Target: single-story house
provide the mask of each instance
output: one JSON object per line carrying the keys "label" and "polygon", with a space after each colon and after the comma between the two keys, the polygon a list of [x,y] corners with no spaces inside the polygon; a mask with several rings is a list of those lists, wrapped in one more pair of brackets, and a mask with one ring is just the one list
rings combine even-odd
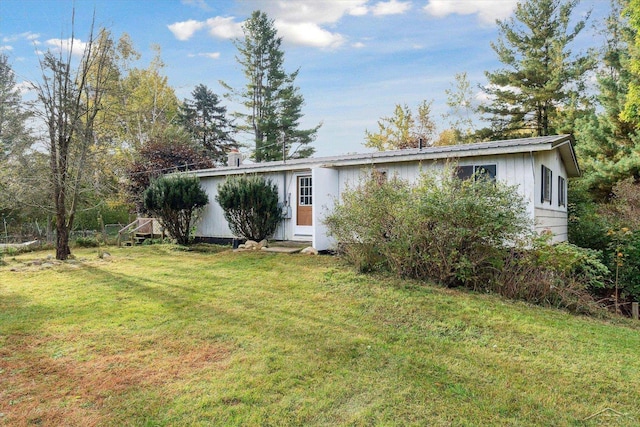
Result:
{"label": "single-story house", "polygon": [[217,187],[229,177],[245,174],[259,174],[277,184],[285,218],[273,237],[277,240],[308,241],[318,250],[331,249],[332,243],[322,219],[348,185],[355,186],[363,175],[375,169],[389,176],[396,175],[405,180],[415,181],[423,170],[443,167],[447,162],[456,161],[460,176],[470,176],[479,169],[494,178],[516,186],[527,204],[527,210],[538,232],[548,231],[552,233],[554,242],[567,241],[567,178],[579,176],[580,172],[573,146],[574,140],[571,135],[558,135],[448,146],[299,159],[250,164],[243,164],[239,153],[229,155],[229,166],[195,171],[210,199],[195,233],[198,239],[213,241],[229,240],[234,238],[223,215],[223,211],[216,201]]}

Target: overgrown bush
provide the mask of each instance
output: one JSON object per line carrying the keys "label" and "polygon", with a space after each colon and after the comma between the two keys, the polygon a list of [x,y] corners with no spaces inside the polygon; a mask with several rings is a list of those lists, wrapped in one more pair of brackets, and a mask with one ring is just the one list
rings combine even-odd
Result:
{"label": "overgrown bush", "polygon": [[278,190],[277,185],[261,177],[253,175],[230,178],[218,187],[218,193],[216,199],[222,208],[230,229],[238,237],[259,241],[271,237],[275,232],[282,218],[282,213],[278,203]]}
{"label": "overgrown bush", "polygon": [[144,203],[147,210],[159,220],[172,237],[176,239],[177,243],[183,245],[188,245],[192,238],[192,229],[203,209],[209,202],[206,192],[201,188],[199,178],[185,175],[175,175],[162,177],[153,181],[149,187],[144,193]]}
{"label": "overgrown bush", "polygon": [[383,182],[375,174],[361,182],[359,186],[343,193],[342,200],[326,220],[329,232],[340,244],[346,256],[362,270],[382,268],[404,276],[433,279],[447,286],[464,285],[474,288],[491,276],[492,271],[501,267],[504,252],[531,229],[522,198],[513,187],[483,179],[462,181],[456,178],[452,170],[447,168],[443,173],[423,174],[415,187],[395,177]]}
{"label": "overgrown bush", "polygon": [[567,308],[573,311],[583,313],[596,313],[601,309],[592,296],[602,291],[607,285],[607,278],[610,272],[606,265],[602,262],[600,251],[580,247],[566,242],[554,245],[549,244],[547,235],[533,240],[526,248],[513,248],[504,260],[503,268],[497,271],[493,281],[487,282],[487,289],[509,298],[523,300],[538,304]]}
{"label": "overgrown bush", "polygon": [[514,187],[478,177],[470,180],[458,180],[451,169],[445,168],[442,173],[424,174],[415,186],[395,177],[383,180],[374,172],[356,187],[345,191],[326,221],[330,233],[338,243],[341,253],[361,271],[382,270],[403,276],[436,281],[447,286],[462,285],[478,291],[493,291],[510,298],[521,299],[535,303],[564,307],[581,312],[590,312],[598,310],[589,292],[605,288],[605,279],[609,272],[601,261],[600,252],[568,244],[550,245],[547,237],[535,238],[524,201]]}

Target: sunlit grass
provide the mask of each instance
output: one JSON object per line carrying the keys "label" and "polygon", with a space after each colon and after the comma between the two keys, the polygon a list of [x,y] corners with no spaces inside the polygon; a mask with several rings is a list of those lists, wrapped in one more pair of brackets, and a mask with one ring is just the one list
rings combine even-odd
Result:
{"label": "sunlit grass", "polygon": [[389,278],[357,275],[334,258],[260,253],[186,252],[167,246],[108,249],[112,256],[99,259],[97,249],[78,250],[73,263],[47,265],[45,252],[8,257],[0,273],[0,424],[15,425],[335,425],[636,425],[640,422],[640,328],[631,321],[602,321],[463,292]]}

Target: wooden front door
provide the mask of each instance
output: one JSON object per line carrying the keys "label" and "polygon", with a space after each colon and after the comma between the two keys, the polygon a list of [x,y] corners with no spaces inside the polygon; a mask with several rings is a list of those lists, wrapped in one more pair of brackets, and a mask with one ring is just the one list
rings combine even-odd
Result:
{"label": "wooden front door", "polygon": [[312,226],[312,177],[307,175],[303,176],[298,176],[297,181],[297,204],[296,219],[297,217],[296,225],[301,226]]}

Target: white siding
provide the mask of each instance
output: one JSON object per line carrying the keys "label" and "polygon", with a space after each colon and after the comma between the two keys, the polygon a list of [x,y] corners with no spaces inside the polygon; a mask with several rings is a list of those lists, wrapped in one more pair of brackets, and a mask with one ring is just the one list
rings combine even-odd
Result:
{"label": "white siding", "polygon": [[[273,237],[278,240],[289,240],[295,238],[296,176],[300,174],[311,174],[313,178],[313,241],[318,249],[325,249],[329,243],[322,220],[337,198],[348,188],[354,188],[375,168],[386,173],[388,177],[397,176],[401,179],[411,182],[416,182],[423,171],[443,168],[448,163],[455,163],[456,159],[384,163],[379,165],[367,164],[348,166],[323,167],[318,164],[306,169],[274,171],[260,173],[266,178],[272,179],[278,186],[281,203],[289,202],[293,211],[290,219],[285,219]],[[567,177],[567,172],[557,149],[549,151],[525,152],[495,156],[486,156],[464,157],[456,161],[460,166],[496,164],[496,179],[517,187],[527,206],[527,211],[535,226],[536,231],[549,230],[556,235],[554,241],[566,240],[567,232],[567,217],[566,206],[558,206],[558,176]],[[234,237],[229,229],[220,207],[215,200],[218,185],[224,181],[226,177],[210,176],[201,178],[202,185],[209,195],[210,203],[206,208],[197,231],[197,236],[230,238]],[[553,171],[553,186],[552,203],[541,203],[541,165],[545,165]]]}
{"label": "white siding", "polygon": [[[549,231],[553,233],[553,242],[557,242],[566,241],[568,237],[568,227],[566,191],[567,175],[566,169],[563,163],[558,150],[554,150],[546,152],[539,152],[535,154],[535,164],[534,168],[535,178],[534,193],[535,215],[535,231],[540,232]],[[552,188],[551,201],[542,202],[542,165],[552,170],[552,177],[551,184]],[[558,176],[565,178],[565,206],[558,205]]]}
{"label": "white siding", "polygon": [[535,208],[535,214],[536,218],[535,231],[541,233],[551,232],[553,234],[552,241],[553,243],[565,241],[568,239],[568,234],[567,213],[559,210],[546,209],[542,208]]}
{"label": "white siding", "polygon": [[334,203],[339,187],[339,170],[331,168],[314,168],[312,171],[313,193],[313,229],[312,246],[318,250],[325,250],[331,248],[335,242],[327,234],[327,228],[323,221],[327,214],[333,210]]}
{"label": "white siding", "polygon": [[[209,204],[207,205],[197,226],[196,235],[198,237],[233,238],[238,236],[233,235],[224,216],[224,212],[216,200],[217,189],[226,179],[226,177],[206,177],[201,179],[201,185],[206,192],[209,198]],[[292,185],[295,186],[295,180],[292,184],[293,176],[292,172],[275,172],[262,175],[266,179],[270,179],[277,185],[279,194],[279,201],[282,205],[287,199],[289,193],[291,193],[292,203],[295,203],[295,188],[291,191]],[[286,218],[276,231],[274,238],[280,240],[286,240],[291,238],[292,230],[291,220]]]}

